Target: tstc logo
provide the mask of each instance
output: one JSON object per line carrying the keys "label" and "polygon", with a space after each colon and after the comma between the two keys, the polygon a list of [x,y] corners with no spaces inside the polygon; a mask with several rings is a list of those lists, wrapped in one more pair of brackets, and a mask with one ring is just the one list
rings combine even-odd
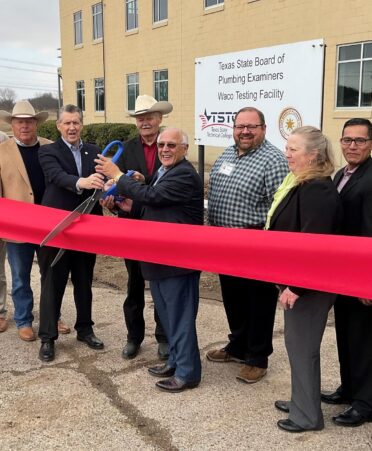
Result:
{"label": "tstc logo", "polygon": [[218,125],[228,127],[232,129],[233,127],[234,118],[237,112],[211,112],[208,114],[205,108],[204,114],[200,114],[199,116],[202,125],[201,129],[203,130],[209,127]]}

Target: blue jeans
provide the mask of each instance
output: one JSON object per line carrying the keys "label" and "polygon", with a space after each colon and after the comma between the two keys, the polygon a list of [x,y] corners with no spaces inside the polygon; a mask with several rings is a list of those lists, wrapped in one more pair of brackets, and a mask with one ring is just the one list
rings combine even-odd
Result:
{"label": "blue jeans", "polygon": [[39,246],[35,244],[25,243],[13,243],[7,242],[7,251],[9,264],[11,269],[12,281],[12,297],[14,305],[14,318],[17,328],[28,327],[32,326],[32,324],[34,317],[32,312],[34,303],[33,294],[30,284],[30,278],[35,252],[38,254]]}
{"label": "blue jeans", "polygon": [[6,243],[0,239],[0,318],[6,318],[7,309],[6,307],[7,289],[5,269],[6,247]]}

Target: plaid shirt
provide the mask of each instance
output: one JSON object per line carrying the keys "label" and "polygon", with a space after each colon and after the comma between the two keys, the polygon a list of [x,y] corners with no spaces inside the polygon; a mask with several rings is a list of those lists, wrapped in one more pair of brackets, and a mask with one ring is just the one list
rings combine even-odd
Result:
{"label": "plaid shirt", "polygon": [[211,170],[208,201],[208,216],[210,225],[223,227],[244,228],[263,228],[275,192],[288,172],[288,166],[284,153],[265,139],[259,147],[239,157],[237,149],[235,145],[227,148],[217,160]]}

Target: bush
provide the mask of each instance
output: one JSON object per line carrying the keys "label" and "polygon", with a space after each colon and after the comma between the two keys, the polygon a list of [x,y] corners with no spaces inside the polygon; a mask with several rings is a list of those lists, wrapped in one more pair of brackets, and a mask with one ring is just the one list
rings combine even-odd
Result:
{"label": "bush", "polygon": [[[92,124],[84,125],[81,135],[83,141],[97,145],[102,150],[111,142],[115,140],[126,141],[137,135],[137,127],[133,124],[107,123],[105,124]],[[38,127],[38,135],[54,141],[60,137],[60,134],[56,126],[55,120],[50,120],[45,122]]]}
{"label": "bush", "polygon": [[60,137],[60,134],[56,126],[56,124],[55,120],[48,120],[38,126],[38,132],[37,130],[38,135],[47,139],[54,141]]}

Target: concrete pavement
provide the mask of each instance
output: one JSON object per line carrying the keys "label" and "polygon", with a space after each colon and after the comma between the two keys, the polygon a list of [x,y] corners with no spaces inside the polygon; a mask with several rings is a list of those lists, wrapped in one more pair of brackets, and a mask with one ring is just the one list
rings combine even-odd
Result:
{"label": "concrete pavement", "polygon": [[[121,352],[126,332],[122,312],[123,293],[99,282],[94,289],[94,306],[95,332],[105,343],[104,351],[94,351],[77,341],[75,333],[60,337],[56,345],[56,360],[48,365],[38,360],[39,341],[26,343],[18,339],[15,326],[12,320],[8,330],[0,335],[0,371],[1,383],[0,406],[0,450],[7,450],[213,450],[372,450],[372,423],[353,429],[343,428],[333,425],[330,417],[341,410],[338,406],[323,405],[326,426],[323,431],[292,434],[278,430],[276,421],[286,416],[273,407],[275,399],[288,399],[290,391],[290,373],[283,341],[283,312],[278,308],[274,339],[274,351],[267,376],[258,384],[248,385],[234,379],[241,365],[234,363],[222,364],[206,361],[205,354],[209,349],[224,345],[227,333],[227,325],[222,303],[201,298],[198,322],[199,343],[203,361],[203,378],[200,387],[177,394],[168,394],[157,390],[154,385],[156,379],[148,374],[146,368],[157,363],[155,340],[153,334],[153,308],[149,295],[146,310],[146,337],[140,354],[135,360],[127,361],[122,359]],[[338,381],[338,367],[334,331],[331,318],[325,334],[322,351],[322,380],[324,389],[336,388]],[[71,286],[68,286],[62,310],[63,318],[69,325],[73,325],[75,317]],[[34,265],[32,277],[36,301],[39,297],[37,265]],[[35,327],[38,323],[38,306],[36,302]],[[9,297],[10,318],[12,314],[12,304]]]}

